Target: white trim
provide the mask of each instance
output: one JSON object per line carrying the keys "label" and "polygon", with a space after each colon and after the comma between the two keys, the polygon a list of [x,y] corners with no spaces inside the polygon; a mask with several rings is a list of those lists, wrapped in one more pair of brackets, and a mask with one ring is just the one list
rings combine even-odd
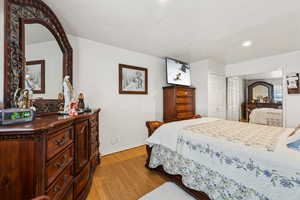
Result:
{"label": "white trim", "polygon": [[281,69],[283,73],[282,72],[283,76],[282,78],[283,84],[282,83],[283,89],[283,105],[282,103],[283,109],[283,123],[284,127],[287,127],[286,111],[286,106],[287,108],[286,103],[288,90],[287,92],[287,83],[286,79],[287,71],[287,66],[283,66]]}

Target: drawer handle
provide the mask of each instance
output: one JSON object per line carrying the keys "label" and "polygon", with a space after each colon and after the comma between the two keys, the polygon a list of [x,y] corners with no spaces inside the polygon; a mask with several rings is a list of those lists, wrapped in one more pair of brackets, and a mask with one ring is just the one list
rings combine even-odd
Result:
{"label": "drawer handle", "polygon": [[[54,188],[54,192],[60,192],[58,191],[62,190],[63,186],[58,186],[57,184]],[[64,184],[66,184],[68,179],[68,175],[64,175],[63,180]]]}
{"label": "drawer handle", "polygon": [[55,185],[54,190],[55,193],[60,191],[61,189],[62,191],[62,187],[60,186],[56,186]]}
{"label": "drawer handle", "polygon": [[55,145],[60,147],[65,145],[66,143],[66,138],[64,135],[60,140],[56,140],[53,142]]}
{"label": "drawer handle", "polygon": [[10,184],[10,181],[8,177],[6,176],[4,176],[0,182],[0,190],[5,188],[6,187]]}
{"label": "drawer handle", "polygon": [[65,165],[68,159],[67,155],[64,155],[64,161],[56,163],[53,165],[57,168],[60,168]]}

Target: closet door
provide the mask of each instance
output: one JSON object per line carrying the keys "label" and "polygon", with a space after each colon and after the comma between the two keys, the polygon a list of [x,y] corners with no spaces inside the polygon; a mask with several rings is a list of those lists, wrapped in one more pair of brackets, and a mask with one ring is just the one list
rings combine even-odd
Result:
{"label": "closet door", "polygon": [[244,100],[244,94],[243,81],[241,78],[237,77],[229,77],[227,81],[227,103],[227,118],[228,120],[239,121],[241,117],[241,106]]}
{"label": "closet door", "polygon": [[213,74],[210,73],[208,77],[208,116],[222,119],[226,119],[226,79],[225,75],[221,75]]}

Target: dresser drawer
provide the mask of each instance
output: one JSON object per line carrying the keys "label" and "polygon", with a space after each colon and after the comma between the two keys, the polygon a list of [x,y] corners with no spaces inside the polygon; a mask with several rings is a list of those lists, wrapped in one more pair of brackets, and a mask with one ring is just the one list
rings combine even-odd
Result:
{"label": "dresser drawer", "polygon": [[191,104],[193,103],[193,98],[191,97],[177,97],[176,99],[176,103]]}
{"label": "dresser drawer", "polygon": [[90,176],[90,166],[88,163],[87,165],[77,177],[75,181],[74,188],[74,195],[76,199],[84,189],[88,183]]}
{"label": "dresser drawer", "polygon": [[70,127],[59,131],[55,133],[50,134],[47,138],[47,157],[48,161],[50,159],[65,148],[72,143],[73,143],[73,129],[74,128]]}
{"label": "dresser drawer", "polygon": [[183,105],[176,105],[176,111],[183,112],[181,111],[186,111],[186,112],[194,110],[193,109],[193,105],[191,104],[185,104]]}
{"label": "dresser drawer", "polygon": [[64,192],[65,194],[66,189],[72,184],[72,178],[73,180],[72,173],[73,165],[69,165],[62,173],[50,188],[48,189],[47,194],[51,199],[52,200],[59,199]]}
{"label": "dresser drawer", "polygon": [[49,186],[64,169],[66,166],[70,164],[73,160],[73,145],[71,145],[68,149],[61,153],[53,159],[47,163],[46,174],[47,185]]}
{"label": "dresser drawer", "polygon": [[189,97],[193,96],[193,91],[191,90],[176,90],[176,96],[181,97]]}
{"label": "dresser drawer", "polygon": [[68,190],[66,194],[63,196],[61,200],[73,200],[73,185],[71,185],[71,186]]}
{"label": "dresser drawer", "polygon": [[180,119],[187,119],[193,117],[193,112],[180,112],[182,113],[177,113],[177,118]]}

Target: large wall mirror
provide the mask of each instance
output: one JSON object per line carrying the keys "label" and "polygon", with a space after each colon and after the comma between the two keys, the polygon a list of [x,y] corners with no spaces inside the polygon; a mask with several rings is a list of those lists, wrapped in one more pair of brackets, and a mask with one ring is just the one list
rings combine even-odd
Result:
{"label": "large wall mirror", "polygon": [[271,103],[273,100],[274,96],[273,87],[275,87],[271,84],[266,82],[261,81],[253,83],[249,87],[248,85],[248,89],[249,95],[248,93],[249,100],[250,102],[257,103]]}
{"label": "large wall mirror", "polygon": [[5,47],[6,45],[5,54],[4,107],[9,108],[14,107],[14,93],[20,88],[32,90],[32,98],[38,113],[54,113],[58,111],[59,103],[58,94],[62,92],[62,82],[64,76],[69,75],[72,83],[72,49],[65,32],[54,12],[44,3],[40,0],[5,0]]}
{"label": "large wall mirror", "polygon": [[33,91],[33,95],[32,98],[37,99],[53,99],[57,98],[58,93],[62,92],[63,70],[63,54],[60,48],[58,43],[52,33],[43,24],[37,23],[33,20],[27,20],[23,25],[24,40],[23,41],[25,47],[24,49],[24,53],[26,61],[23,72],[22,81],[23,86],[22,87]]}

